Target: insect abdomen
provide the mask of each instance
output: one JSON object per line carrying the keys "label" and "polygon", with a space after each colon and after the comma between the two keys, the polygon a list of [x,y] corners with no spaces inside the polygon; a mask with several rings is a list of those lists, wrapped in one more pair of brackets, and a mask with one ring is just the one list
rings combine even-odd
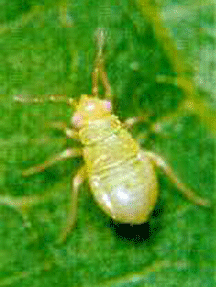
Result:
{"label": "insect abdomen", "polygon": [[[106,125],[98,125],[90,128],[93,133],[94,129],[94,136],[89,130],[85,134],[94,139],[87,144],[84,149],[84,158],[86,162],[91,190],[95,199],[103,210],[114,219],[123,223],[139,224],[145,222],[148,218],[155,205],[158,191],[154,168],[149,159],[142,155],[137,143],[128,132],[127,130],[122,128],[119,123],[113,130],[112,123]],[[116,121],[116,117],[112,116],[111,120]]]}

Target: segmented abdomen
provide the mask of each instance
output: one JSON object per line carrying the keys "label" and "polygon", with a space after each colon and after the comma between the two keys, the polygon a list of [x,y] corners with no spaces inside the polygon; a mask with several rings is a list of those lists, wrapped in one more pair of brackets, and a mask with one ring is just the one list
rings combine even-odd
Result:
{"label": "segmented abdomen", "polygon": [[155,176],[155,172],[152,164],[140,149],[137,143],[126,129],[123,128],[115,116],[112,116],[109,122],[98,122],[87,130],[83,131],[81,135],[81,139],[83,143],[87,143],[84,148],[84,157],[86,164],[91,190],[95,199],[103,210],[114,219],[120,222],[139,224],[146,221],[155,204],[157,196],[157,182]]}

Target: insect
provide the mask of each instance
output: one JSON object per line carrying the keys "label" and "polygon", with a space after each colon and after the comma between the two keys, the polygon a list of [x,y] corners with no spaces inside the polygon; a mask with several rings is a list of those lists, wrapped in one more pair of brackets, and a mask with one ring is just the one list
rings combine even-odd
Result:
{"label": "insect", "polygon": [[[69,148],[42,164],[35,166],[23,171],[23,176],[29,176],[43,171],[48,167],[58,162],[76,157],[83,157],[85,164],[78,171],[72,182],[71,201],[66,226],[62,231],[58,239],[58,243],[63,243],[74,226],[75,226],[78,208],[78,198],[80,185],[88,178],[91,192],[95,200],[101,209],[114,220],[120,223],[128,223],[132,225],[141,224],[148,220],[156,204],[159,193],[159,189],[156,172],[157,167],[161,168],[169,178],[176,185],[180,192],[195,204],[204,206],[210,205],[208,201],[198,196],[184,184],[180,182],[168,164],[158,155],[150,151],[142,149],[138,143],[126,128],[143,119],[140,117],[129,119],[122,123],[117,116],[112,114],[112,101],[111,87],[104,66],[103,54],[105,38],[105,33],[103,29],[97,30],[97,51],[92,78],[92,95],[81,95],[79,102],[73,101],[71,104],[75,106],[75,112],[71,118],[71,123],[72,127],[65,130],[67,137],[80,140],[83,146],[82,148]],[[103,99],[99,97],[99,79],[103,86],[105,95]]]}

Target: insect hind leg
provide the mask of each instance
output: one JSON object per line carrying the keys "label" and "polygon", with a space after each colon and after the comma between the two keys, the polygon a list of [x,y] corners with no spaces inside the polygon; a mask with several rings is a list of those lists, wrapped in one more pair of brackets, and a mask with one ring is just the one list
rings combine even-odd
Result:
{"label": "insect hind leg", "polygon": [[165,160],[158,155],[152,152],[150,152],[144,151],[145,155],[153,161],[156,166],[161,168],[173,184],[177,186],[178,190],[189,200],[195,204],[198,205],[210,207],[211,205],[209,201],[209,200],[202,198],[195,193],[194,191],[189,188],[183,183],[181,182],[175,174],[171,167],[167,164]]}

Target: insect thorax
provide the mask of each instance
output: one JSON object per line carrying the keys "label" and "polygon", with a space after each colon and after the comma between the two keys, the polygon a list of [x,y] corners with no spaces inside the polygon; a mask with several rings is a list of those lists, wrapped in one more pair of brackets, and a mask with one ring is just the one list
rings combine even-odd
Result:
{"label": "insect thorax", "polygon": [[131,144],[136,142],[134,140],[128,131],[124,128],[123,128],[121,123],[117,116],[111,115],[112,116],[108,117],[93,121],[94,122],[90,123],[84,127],[79,131],[79,135],[81,143],[85,146],[100,145],[101,143],[104,144],[104,142],[111,142],[114,138],[118,137],[122,138],[123,141],[132,140]]}

